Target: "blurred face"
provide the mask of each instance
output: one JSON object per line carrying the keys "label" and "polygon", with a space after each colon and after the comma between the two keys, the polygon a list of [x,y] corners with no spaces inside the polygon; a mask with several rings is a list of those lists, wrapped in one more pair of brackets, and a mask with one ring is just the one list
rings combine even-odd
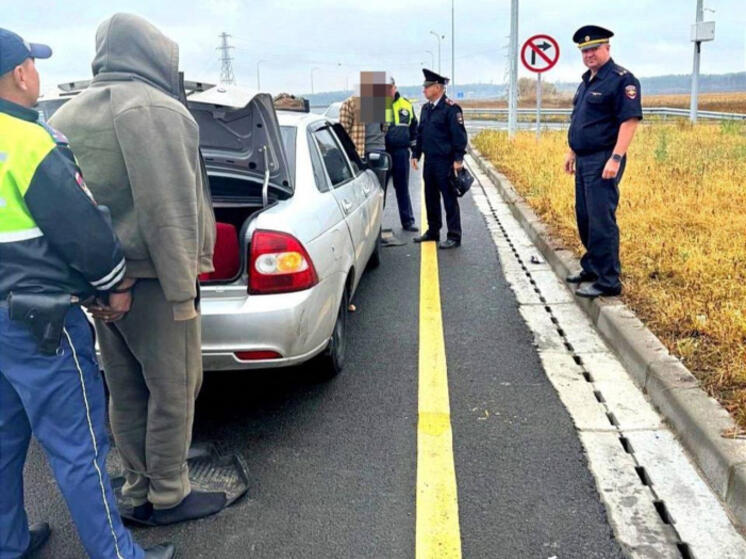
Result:
{"label": "blurred face", "polygon": [[610,57],[610,44],[603,44],[596,47],[589,48],[582,51],[583,64],[594,73],[608,61]]}

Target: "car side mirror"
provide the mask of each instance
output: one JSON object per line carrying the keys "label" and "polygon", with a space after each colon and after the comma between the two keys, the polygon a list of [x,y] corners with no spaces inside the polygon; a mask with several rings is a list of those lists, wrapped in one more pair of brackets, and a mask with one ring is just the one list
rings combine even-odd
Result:
{"label": "car side mirror", "polygon": [[367,163],[369,168],[374,171],[388,171],[391,169],[392,163],[391,157],[388,153],[382,152],[371,152],[367,154]]}

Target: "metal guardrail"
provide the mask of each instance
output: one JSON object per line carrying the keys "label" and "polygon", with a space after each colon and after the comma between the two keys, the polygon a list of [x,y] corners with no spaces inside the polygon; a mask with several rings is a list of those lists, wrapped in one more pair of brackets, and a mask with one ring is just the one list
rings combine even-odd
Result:
{"label": "metal guardrail", "polygon": [[[664,107],[643,107],[643,115],[649,116],[653,115],[667,117],[689,117],[689,109],[685,109]],[[697,118],[719,120],[746,120],[746,114],[742,113],[731,113],[711,111],[703,111],[701,110],[697,112]],[[508,116],[508,108],[464,108],[463,111],[465,115],[503,115]],[[541,116],[565,116],[569,120],[572,110],[568,108],[541,108]],[[519,115],[536,115],[536,108],[519,108],[517,111]]]}

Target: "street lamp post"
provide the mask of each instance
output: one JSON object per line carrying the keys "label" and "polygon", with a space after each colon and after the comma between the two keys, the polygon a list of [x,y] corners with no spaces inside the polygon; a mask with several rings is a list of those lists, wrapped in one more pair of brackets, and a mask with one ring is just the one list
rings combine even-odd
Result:
{"label": "street lamp post", "polygon": [[314,94],[314,86],[313,75],[314,71],[315,71],[320,69],[317,67],[313,67],[310,72],[310,80],[311,90],[311,94]]}
{"label": "street lamp post", "polygon": [[455,92],[455,0],[452,0],[451,21],[452,24],[451,43],[451,83]]}
{"label": "street lamp post", "polygon": [[436,37],[438,44],[438,72],[440,75],[441,71],[441,38],[445,37],[443,36],[442,36],[434,31],[431,30],[430,33]]}
{"label": "street lamp post", "polygon": [[260,79],[260,64],[266,61],[264,60],[259,60],[256,65],[257,81],[257,91],[261,90]]}
{"label": "street lamp post", "polygon": [[435,65],[433,52],[429,50],[425,50],[426,53],[430,54],[431,60],[431,67],[434,67]]}

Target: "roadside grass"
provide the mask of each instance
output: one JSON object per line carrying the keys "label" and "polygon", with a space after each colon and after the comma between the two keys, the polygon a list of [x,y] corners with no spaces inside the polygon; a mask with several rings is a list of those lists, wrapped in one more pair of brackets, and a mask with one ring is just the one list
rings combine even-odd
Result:
{"label": "roadside grass", "polygon": [[[746,187],[746,123],[728,122],[718,125],[697,125],[681,122],[674,124],[641,125],[631,147],[628,164],[621,186],[621,198],[617,216],[621,232],[621,257],[623,269],[624,300],[676,356],[700,379],[702,386],[731,412],[744,434],[746,430]],[[473,139],[474,146],[510,179],[520,193],[565,244],[580,256],[582,248],[577,236],[574,214],[574,178],[563,173],[562,164],[567,149],[565,131],[545,131],[537,143],[534,132],[518,132],[512,143],[505,132],[483,131]]]}

